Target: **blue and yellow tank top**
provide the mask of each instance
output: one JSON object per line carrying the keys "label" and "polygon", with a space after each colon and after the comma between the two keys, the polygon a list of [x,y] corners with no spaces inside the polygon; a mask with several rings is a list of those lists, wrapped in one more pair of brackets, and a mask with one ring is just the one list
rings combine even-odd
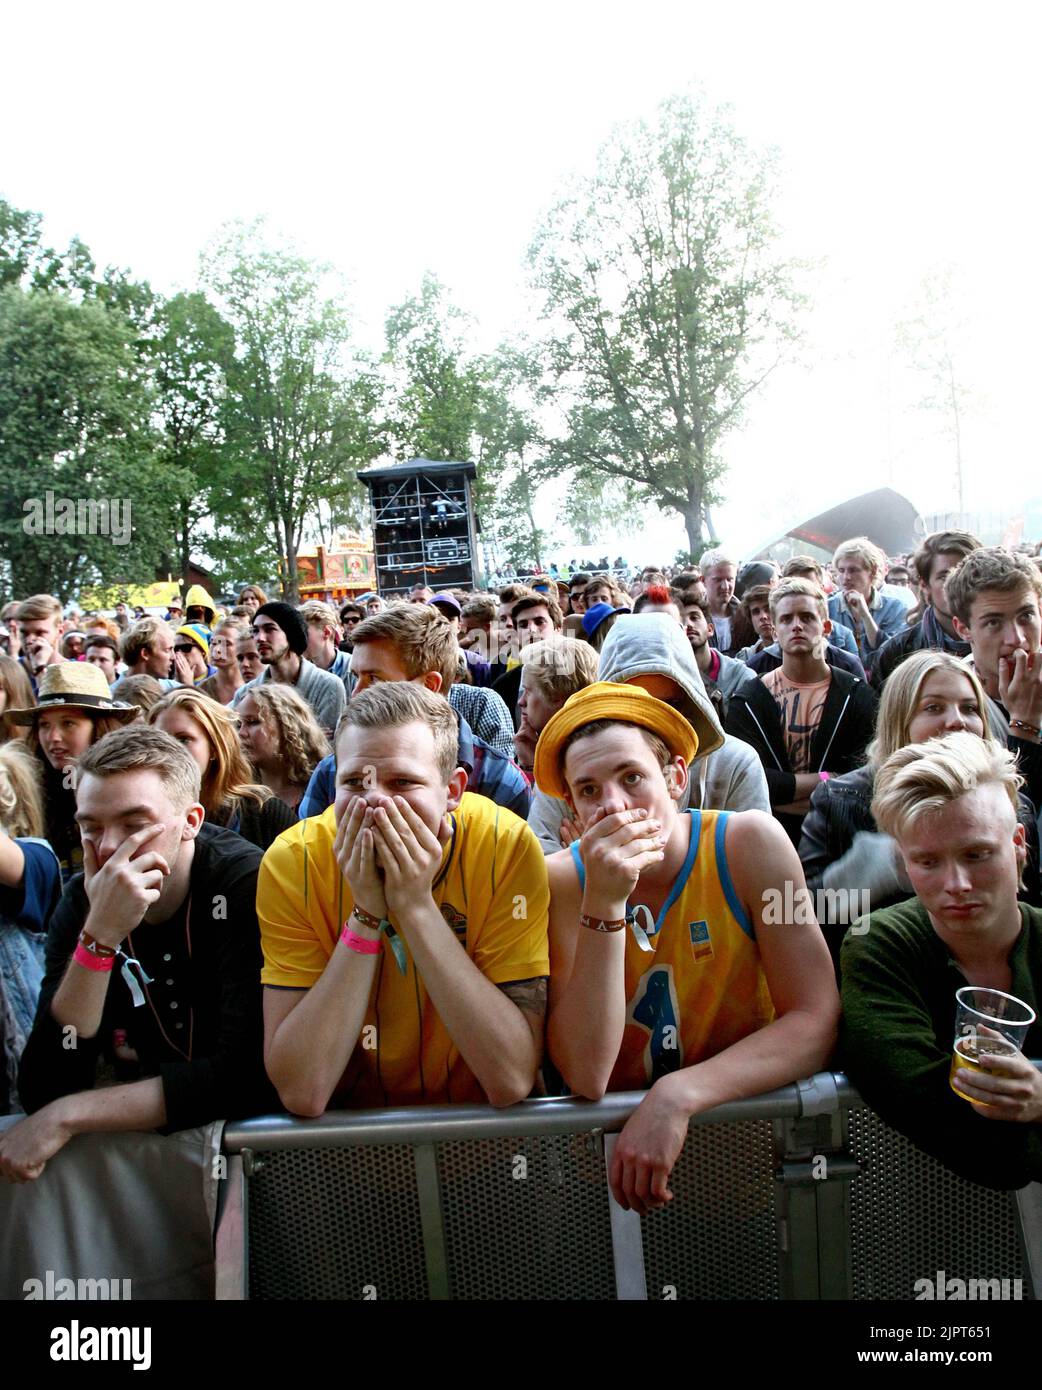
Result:
{"label": "blue and yellow tank top", "polygon": [[[736,894],[727,863],[725,840],[728,812],[691,810],[691,840],[685,862],[656,920],[639,900],[639,884],[626,916],[641,925],[652,950],[642,949],[631,926],[626,929],[625,981],[627,1010],[623,1041],[607,1088],[611,1091],[646,1088],[663,1075],[710,1058],[774,1020],[775,1013],[756,942],[754,928]],[[577,840],[570,846],[582,888],[586,879]]]}

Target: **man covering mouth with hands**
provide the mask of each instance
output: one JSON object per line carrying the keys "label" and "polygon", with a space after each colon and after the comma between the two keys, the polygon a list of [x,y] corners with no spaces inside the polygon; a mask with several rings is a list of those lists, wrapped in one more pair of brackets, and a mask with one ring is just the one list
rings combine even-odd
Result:
{"label": "man covering mouth with hands", "polygon": [[286,1108],[300,1115],[320,1116],[331,1103],[351,1107],[486,1100],[501,1107],[525,1098],[533,1088],[541,1057],[548,965],[546,936],[547,890],[543,856],[531,830],[512,812],[466,790],[467,772],[457,764],[458,724],[452,706],[422,685],[386,680],[355,696],[342,717],[336,739],[336,792],[333,806],[280,835],[265,856],[257,891],[264,953],[265,1062]]}
{"label": "man covering mouth with hands", "polygon": [[535,777],[541,790],[566,800],[582,836],[570,848],[549,857],[551,976],[548,1052],[572,1090],[593,1100],[610,1091],[651,1088],[622,1131],[612,1163],[610,1183],[617,1202],[644,1215],[672,1200],[668,1179],[683,1146],[690,1116],[731,1100],[760,1093],[814,1072],[824,1064],[835,1040],[838,1000],[827,947],[817,925],[777,924],[767,906],[788,881],[805,886],[799,860],[783,831],[763,812],[678,811],[699,742],[684,716],[639,687],[599,682],[574,695],[543,729],[536,752]]}

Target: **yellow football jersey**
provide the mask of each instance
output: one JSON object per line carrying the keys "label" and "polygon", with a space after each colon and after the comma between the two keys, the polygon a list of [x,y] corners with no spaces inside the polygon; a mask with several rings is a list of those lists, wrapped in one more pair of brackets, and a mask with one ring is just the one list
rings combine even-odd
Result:
{"label": "yellow football jersey", "polygon": [[[459,943],[483,975],[495,984],[548,976],[548,888],[544,857],[535,836],[522,819],[484,797],[466,792],[451,818],[453,832],[432,888],[434,900]],[[330,1104],[356,1108],[486,1099],[437,1014],[400,934],[406,953],[406,974],[400,972],[386,937],[382,938],[376,978],[359,1042]],[[321,815],[300,822],[279,836],[264,856],[258,878],[257,910],[264,954],[262,981],[267,986],[306,989],[316,983],[329,961],[353,903],[332,851],[336,828],[332,806]]]}
{"label": "yellow football jersey", "polygon": [[[612,1091],[645,1088],[665,1074],[708,1059],[774,1020],[775,1013],[756,943],[754,929],[737,897],[727,865],[725,837],[728,812],[691,810],[691,844],[679,875],[655,921],[638,897],[628,905],[627,916],[642,928],[653,950],[643,951],[630,924],[626,930],[625,981],[627,1012],[623,1041],[607,1088]],[[577,841],[571,847],[582,888],[585,878]]]}

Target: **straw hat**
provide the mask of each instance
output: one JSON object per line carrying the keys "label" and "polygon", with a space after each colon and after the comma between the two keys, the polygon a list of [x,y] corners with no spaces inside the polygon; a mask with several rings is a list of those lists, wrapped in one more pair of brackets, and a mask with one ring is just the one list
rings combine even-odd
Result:
{"label": "straw hat", "polygon": [[7,710],[3,717],[12,725],[30,725],[41,712],[49,708],[77,708],[128,721],[138,713],[136,706],[113,700],[108,683],[101,669],[93,664],[75,661],[66,661],[45,667],[38,693],[38,705],[28,708]]}

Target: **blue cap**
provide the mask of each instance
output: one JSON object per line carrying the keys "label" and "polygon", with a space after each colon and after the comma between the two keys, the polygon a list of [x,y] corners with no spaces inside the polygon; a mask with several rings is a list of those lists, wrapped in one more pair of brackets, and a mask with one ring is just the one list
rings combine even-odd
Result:
{"label": "blue cap", "polygon": [[625,607],[615,607],[607,603],[598,603],[583,614],[582,623],[584,631],[588,637],[592,637],[595,631],[606,618],[614,614],[629,613],[629,609]]}
{"label": "blue cap", "polygon": [[439,593],[427,601],[428,606],[440,606],[450,609],[455,615],[459,616],[462,610],[459,601],[450,593]]}

